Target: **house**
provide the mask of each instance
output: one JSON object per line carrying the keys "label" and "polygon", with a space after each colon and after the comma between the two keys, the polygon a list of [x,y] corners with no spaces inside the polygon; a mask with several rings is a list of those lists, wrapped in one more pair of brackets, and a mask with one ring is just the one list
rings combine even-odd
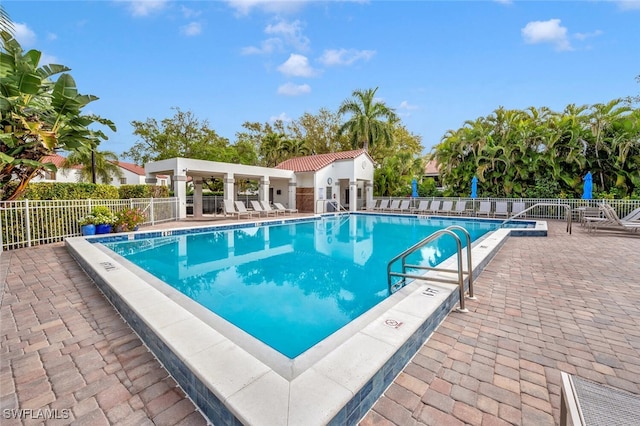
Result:
{"label": "house", "polygon": [[202,191],[203,179],[218,178],[224,182],[224,200],[235,200],[238,192],[238,183],[242,181],[258,181],[258,199],[267,202],[279,202],[290,208],[296,208],[301,212],[310,212],[321,213],[327,211],[327,200],[335,201],[338,208],[343,207],[353,212],[373,202],[373,186],[374,162],[365,150],[348,151],[300,157],[287,160],[272,168],[181,158],[173,158],[145,164],[146,182],[154,183],[160,175],[170,175],[175,196],[179,199],[179,218],[186,218],[186,195],[187,181],[192,178],[194,186],[193,211],[195,217],[202,217]]}
{"label": "house", "polygon": [[373,181],[374,161],[364,149],[355,150],[292,158],[277,165],[276,169],[291,170],[296,174],[296,206],[300,212],[319,212],[319,206],[315,206],[322,200],[332,200],[352,211],[361,209],[364,205],[370,205],[373,199]]}
{"label": "house", "polygon": [[57,171],[52,171],[46,170],[41,174],[35,177],[30,181],[35,182],[81,182],[81,174],[82,166],[72,166],[68,168],[63,167],[66,158],[58,154],[51,154],[53,155],[48,155],[42,158],[41,163],[45,164],[50,163],[54,164],[57,168]]}

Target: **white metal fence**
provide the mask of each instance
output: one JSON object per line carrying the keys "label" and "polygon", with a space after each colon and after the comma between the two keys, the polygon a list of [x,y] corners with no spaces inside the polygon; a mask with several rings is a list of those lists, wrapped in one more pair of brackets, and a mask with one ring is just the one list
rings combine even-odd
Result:
{"label": "white metal fence", "polygon": [[[574,199],[541,199],[525,198],[521,199],[509,198],[480,198],[448,197],[424,197],[420,198],[411,198],[411,207],[417,207],[421,201],[427,200],[432,201],[452,201],[454,205],[458,202],[468,202],[469,207],[477,211],[481,202],[486,201],[491,202],[492,210],[490,211],[495,211],[495,202],[508,202],[508,209],[509,215],[512,210],[512,203],[517,202],[524,202],[526,209],[539,203],[552,204],[558,204],[558,207],[550,206],[543,206],[537,207],[527,213],[527,218],[544,219],[557,219],[561,220],[565,219],[566,209],[560,205],[569,205],[574,215],[574,219],[578,218],[578,208],[583,207],[596,207],[605,202],[612,206],[621,218],[640,206],[640,200],[622,199],[597,199],[592,200]],[[377,197],[374,199],[393,199],[406,200],[406,197]]]}
{"label": "white metal fence", "polygon": [[161,222],[177,220],[178,214],[178,198],[145,198],[147,199],[87,200],[25,200],[5,202],[0,202],[0,249],[5,250],[63,241],[66,237],[81,236],[81,231],[77,221],[84,216],[88,215],[95,206],[105,206],[110,208],[114,213],[126,208],[139,208],[144,211],[146,218],[144,224],[153,224]]}

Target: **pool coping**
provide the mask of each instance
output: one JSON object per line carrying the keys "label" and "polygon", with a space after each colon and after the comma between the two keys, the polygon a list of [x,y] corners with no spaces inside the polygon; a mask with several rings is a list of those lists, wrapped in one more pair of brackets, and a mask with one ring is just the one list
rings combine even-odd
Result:
{"label": "pool coping", "polygon": [[[346,340],[291,378],[287,378],[212,327],[157,288],[142,281],[140,277],[83,236],[65,240],[70,253],[94,280],[100,289],[183,388],[203,414],[216,424],[306,424],[355,424],[367,411],[458,301],[457,286],[416,280],[388,298],[384,309],[373,310],[364,326]],[[474,244],[472,249],[474,274],[483,269],[514,229],[497,229]],[[228,225],[179,228],[168,231],[153,231],[161,236],[193,232],[197,229],[229,229]],[[537,235],[546,230],[546,222],[536,222],[536,227],[521,235]],[[441,265],[450,268],[456,262],[453,255]],[[255,222],[243,222],[230,228],[254,226]],[[130,239],[150,231],[119,236]],[[282,222],[281,220],[259,221],[265,225]],[[429,272],[443,277],[449,274],[440,272]]]}

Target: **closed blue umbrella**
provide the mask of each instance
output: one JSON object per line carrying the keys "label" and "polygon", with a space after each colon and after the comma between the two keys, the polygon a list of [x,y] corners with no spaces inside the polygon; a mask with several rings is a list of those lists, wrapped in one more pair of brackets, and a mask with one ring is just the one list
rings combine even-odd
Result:
{"label": "closed blue umbrella", "polygon": [[476,176],[474,176],[472,180],[471,197],[472,198],[477,198],[477,188],[478,180]]}
{"label": "closed blue umbrella", "polygon": [[584,182],[582,199],[588,199],[588,200],[592,199],[592,193],[593,187],[592,176],[591,172],[588,172],[586,176],[584,178]]}
{"label": "closed blue umbrella", "polygon": [[412,182],[412,197],[418,197],[418,194],[417,183],[416,179],[413,179]]}

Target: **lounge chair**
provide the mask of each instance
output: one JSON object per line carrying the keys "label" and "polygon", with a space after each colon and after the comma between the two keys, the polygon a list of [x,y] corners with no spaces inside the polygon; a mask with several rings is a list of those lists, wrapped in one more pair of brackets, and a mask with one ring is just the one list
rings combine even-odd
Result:
{"label": "lounge chair", "polygon": [[441,205],[441,201],[437,200],[436,200],[431,203],[429,210],[430,213],[437,214],[440,210]]}
{"label": "lounge chair", "polygon": [[442,204],[440,211],[443,214],[452,214],[453,212],[453,201],[443,201]]}
{"label": "lounge chair", "polygon": [[410,210],[410,208],[411,200],[402,200],[399,207],[398,207],[397,211],[402,213],[405,212],[409,212]]}
{"label": "lounge chair", "polygon": [[254,211],[259,212],[260,216],[264,215],[267,216],[271,215],[276,216],[278,212],[273,211],[269,212],[265,210],[264,209],[260,203],[256,200],[250,200],[251,204]]}
{"label": "lounge chair", "polygon": [[386,211],[395,211],[399,209],[400,204],[400,200],[392,200],[388,207],[385,209],[383,210]]}
{"label": "lounge chair", "polygon": [[457,201],[456,204],[455,209],[451,212],[462,216],[463,214],[467,213],[467,206],[468,202],[466,201]]}
{"label": "lounge chair", "polygon": [[410,213],[424,213],[428,212],[430,200],[421,200],[419,203],[418,207],[414,207],[410,209]]}
{"label": "lounge chair", "polygon": [[494,217],[499,216],[507,218],[509,214],[508,211],[508,203],[505,201],[497,201],[496,204],[494,213]]}
{"label": "lounge chair", "polygon": [[640,221],[640,207],[635,209],[625,216],[626,217],[621,218],[622,221]]}
{"label": "lounge chair", "polygon": [[292,209],[284,207],[281,203],[274,203],[274,208],[275,206],[276,210],[286,214],[298,213],[298,209]]}
{"label": "lounge chair", "polygon": [[480,202],[479,208],[477,212],[477,215],[486,215],[488,218],[491,214],[491,202],[487,201],[484,201]]}
{"label": "lounge chair", "polygon": [[[363,210],[371,211],[375,211],[377,208],[381,200],[373,200],[373,205],[363,207]],[[275,203],[274,204],[275,206]]]}
{"label": "lounge chair", "polygon": [[[526,206],[524,202],[513,202],[512,207],[511,215],[515,215],[522,212],[526,209]],[[518,216],[521,217],[526,217],[526,212],[524,215]]]}
{"label": "lounge chair", "polygon": [[261,207],[262,205],[263,210],[269,213],[275,213],[276,217],[279,213],[285,213],[275,209],[274,209],[270,206],[269,202],[265,201],[260,201]]}
{"label": "lounge chair", "polygon": [[606,220],[602,221],[595,221],[591,222],[591,228],[595,231],[599,227],[603,227],[619,229],[632,232],[637,232],[640,227],[640,222],[632,220],[632,221],[620,219],[615,209],[608,204],[604,203],[600,207],[604,214]]}
{"label": "lounge chair", "polygon": [[383,211],[389,207],[389,200],[387,199],[382,199],[377,206],[372,209],[375,211]]}
{"label": "lounge chair", "polygon": [[235,208],[239,215],[245,215],[249,217],[253,217],[256,213],[257,212],[247,210],[245,205],[243,201],[235,201]]}
{"label": "lounge chair", "polygon": [[237,210],[236,208],[233,200],[225,200],[227,199],[223,200],[223,212],[225,216],[229,215],[234,216],[239,219],[242,215],[243,216],[251,217],[251,215],[247,213],[243,213]]}

